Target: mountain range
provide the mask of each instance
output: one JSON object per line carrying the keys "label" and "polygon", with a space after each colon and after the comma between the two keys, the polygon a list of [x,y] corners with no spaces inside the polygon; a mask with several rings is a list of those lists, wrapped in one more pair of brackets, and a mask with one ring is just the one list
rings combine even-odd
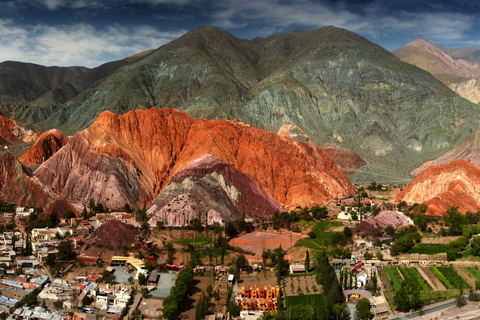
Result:
{"label": "mountain range", "polygon": [[449,49],[424,39],[418,39],[409,43],[403,47],[393,51],[395,55],[404,61],[419,67],[427,71],[445,84],[455,92],[461,96],[477,104],[480,104],[480,48],[472,47],[468,47]]}
{"label": "mountain range", "polygon": [[285,124],[300,127],[316,145],[353,150],[365,160],[366,165],[349,176],[353,181],[403,181],[418,164],[441,155],[455,147],[475,131],[480,116],[473,104],[459,97],[428,73],[402,61],[381,47],[349,31],[333,27],[307,31],[296,31],[251,40],[239,39],[225,31],[212,27],[201,27],[157,49],[132,58],[114,62],[87,71],[64,83],[33,101],[4,103],[1,110],[4,115],[12,117],[25,126],[43,131],[56,127],[69,136],[86,128],[105,110],[121,114],[134,109],[166,106],[180,109],[195,117],[209,119],[235,119],[276,133]]}
{"label": "mountain range", "polygon": [[[275,211],[322,204],[335,197],[346,197],[355,191],[345,172],[352,181],[402,182],[424,170],[413,182],[422,185],[440,170],[430,166],[463,158],[475,159],[480,113],[477,105],[457,95],[445,85],[475,78],[477,50],[449,50],[420,39],[394,52],[404,60],[412,51],[437,69],[435,76],[399,58],[377,45],[349,31],[333,27],[307,31],[294,31],[251,40],[240,39],[227,32],[214,27],[200,27],[161,47],[91,69],[80,67],[47,67],[17,62],[0,63],[0,123],[1,163],[4,173],[0,182],[0,195],[4,200],[64,211],[68,208],[78,212],[91,200],[112,209],[122,208],[125,204],[139,208],[148,203],[152,226],[159,220],[168,225],[185,225],[194,217],[215,221],[235,219],[245,214],[252,217],[270,216]],[[423,188],[425,202],[440,189],[442,193],[472,184],[463,180],[452,187]],[[402,199],[421,199],[413,184],[401,195]],[[448,165],[453,180],[457,171]]]}

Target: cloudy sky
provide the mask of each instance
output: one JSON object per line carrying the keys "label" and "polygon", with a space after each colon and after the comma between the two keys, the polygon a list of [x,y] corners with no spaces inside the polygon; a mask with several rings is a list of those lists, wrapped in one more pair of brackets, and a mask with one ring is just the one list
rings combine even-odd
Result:
{"label": "cloudy sky", "polygon": [[447,47],[480,46],[480,1],[474,0],[0,0],[0,61],[11,60],[61,66],[79,65],[94,67],[106,62],[122,58],[149,49],[156,48],[178,37],[196,27],[204,25],[213,25],[229,31],[238,37],[250,39],[297,29],[311,29],[331,25],[353,31],[392,51],[417,38],[423,37]]}

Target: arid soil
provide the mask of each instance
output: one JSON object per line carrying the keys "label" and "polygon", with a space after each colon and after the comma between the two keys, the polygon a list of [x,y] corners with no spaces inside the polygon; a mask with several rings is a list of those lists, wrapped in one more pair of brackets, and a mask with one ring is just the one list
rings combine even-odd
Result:
{"label": "arid soil", "polygon": [[254,231],[256,232],[249,233],[234,239],[229,242],[230,245],[240,247],[245,250],[254,253],[257,257],[261,256],[263,250],[271,249],[272,251],[280,246],[286,251],[292,247],[302,237],[297,234],[293,233],[287,235],[287,234],[274,233],[270,232]]}

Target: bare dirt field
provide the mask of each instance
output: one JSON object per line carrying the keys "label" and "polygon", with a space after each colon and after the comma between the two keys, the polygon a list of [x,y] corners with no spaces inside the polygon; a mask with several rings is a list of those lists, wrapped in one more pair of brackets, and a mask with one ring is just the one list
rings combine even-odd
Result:
{"label": "bare dirt field", "polygon": [[260,257],[263,251],[268,249],[272,250],[272,251],[280,246],[286,251],[292,247],[301,237],[301,236],[293,233],[289,234],[274,233],[268,232],[256,231],[251,233],[246,234],[234,239],[229,242],[230,245],[240,247],[244,250],[254,253],[256,256]]}
{"label": "bare dirt field", "polygon": [[447,244],[452,241],[456,240],[461,237],[457,236],[450,236],[448,237],[423,237],[421,241],[422,243],[429,244]]}

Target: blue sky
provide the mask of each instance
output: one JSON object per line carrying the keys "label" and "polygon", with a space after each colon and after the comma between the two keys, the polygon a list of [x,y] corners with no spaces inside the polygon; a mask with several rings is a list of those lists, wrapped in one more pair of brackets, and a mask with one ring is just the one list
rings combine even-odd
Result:
{"label": "blue sky", "polygon": [[421,37],[450,48],[465,46],[480,46],[480,1],[475,0],[274,0],[0,0],[0,61],[11,60],[61,66],[79,65],[94,67],[106,62],[119,59],[149,49],[156,48],[199,26],[212,25],[225,29],[238,37],[250,39],[297,29],[312,29],[330,25],[347,29],[363,36],[389,50],[393,50]]}

